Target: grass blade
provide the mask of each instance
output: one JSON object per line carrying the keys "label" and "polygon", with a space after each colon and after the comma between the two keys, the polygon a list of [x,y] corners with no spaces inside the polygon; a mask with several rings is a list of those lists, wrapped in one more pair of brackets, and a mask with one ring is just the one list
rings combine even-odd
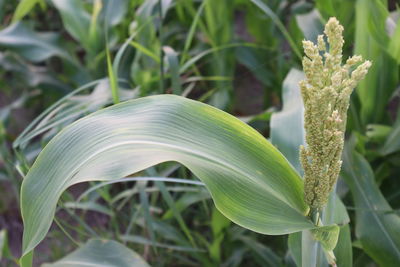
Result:
{"label": "grass blade", "polygon": [[301,60],[302,56],[296,44],[286,29],[284,25],[280,20],[278,16],[263,2],[260,0],[251,0],[254,4],[258,6],[267,16],[269,16],[276,25],[288,42],[293,51],[297,57]]}

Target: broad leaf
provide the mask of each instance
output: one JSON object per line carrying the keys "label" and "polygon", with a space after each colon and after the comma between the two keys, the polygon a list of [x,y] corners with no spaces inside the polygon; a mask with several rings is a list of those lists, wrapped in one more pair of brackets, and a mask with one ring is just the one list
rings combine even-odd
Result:
{"label": "broad leaf", "polygon": [[355,7],[355,37],[354,50],[355,54],[360,55],[364,58],[372,61],[373,64],[364,80],[359,83],[356,92],[360,100],[361,108],[359,113],[364,126],[369,123],[374,123],[382,121],[386,113],[386,107],[389,99],[397,85],[399,77],[397,69],[397,62],[388,55],[385,50],[389,42],[384,27],[386,20],[386,16],[382,10],[384,5],[382,1],[374,0],[357,0]]}
{"label": "broad leaf", "polygon": [[334,248],[334,253],[337,259],[337,266],[349,267],[353,265],[352,243],[351,240],[350,226],[351,225],[347,224],[340,227],[340,230],[338,243],[335,249]]}
{"label": "broad leaf", "polygon": [[388,25],[392,25],[394,26],[394,30],[393,28],[392,33],[389,44],[388,45],[388,51],[391,56],[396,60],[399,65],[400,61],[400,24],[398,19],[397,22],[393,21],[392,18],[389,17],[387,21],[388,22],[393,22]]}
{"label": "broad leaf", "polygon": [[69,86],[62,82],[48,69],[41,66],[37,66],[33,64],[29,64],[27,61],[20,57],[15,53],[9,53],[0,53],[0,65],[3,71],[12,72],[16,79],[21,83],[29,87],[48,86],[47,88],[51,88],[51,90],[58,91],[64,91],[66,92],[72,90]]}
{"label": "broad leaf", "polygon": [[353,151],[353,146],[347,146],[344,154],[343,177],[351,189],[356,208],[356,236],[360,239],[363,250],[381,266],[400,266],[400,217],[394,213],[375,183],[373,171],[367,161],[361,155]]}
{"label": "broad leaf", "polygon": [[71,56],[63,50],[58,41],[59,35],[55,33],[37,33],[33,31],[24,24],[22,23],[16,23],[0,31],[0,46],[5,47],[9,49],[17,52],[24,57],[31,61],[35,62],[39,62],[47,59],[53,56],[59,56],[65,58],[63,59],[71,60]]}
{"label": "broad leaf", "polygon": [[298,84],[304,77],[304,73],[296,69],[291,69],[289,73],[286,77],[283,83],[282,95],[283,101],[283,107],[281,111],[273,114],[271,118],[271,141],[285,156],[300,174],[303,173],[299,158],[299,151],[300,145],[305,145],[305,138],[303,112],[304,114],[303,102],[300,93],[300,89]]}
{"label": "broad leaf", "polygon": [[336,225],[328,225],[330,226],[325,226],[312,230],[311,230],[315,239],[318,240],[326,251],[332,251],[336,247],[339,235],[340,227]]}
{"label": "broad leaf", "polygon": [[312,40],[310,41],[316,42],[318,37],[322,32],[323,34],[324,27],[322,23],[321,22],[321,17],[318,10],[317,9],[313,9],[313,10],[305,14],[296,15],[296,21],[304,36],[306,40]]}
{"label": "broad leaf", "polygon": [[79,0],[52,0],[52,2],[57,9],[60,13],[65,27],[67,31],[87,49],[91,47],[89,38],[90,18],[91,20],[90,14],[85,11],[84,1]]}
{"label": "broad leaf", "polygon": [[43,150],[25,178],[21,190],[21,209],[24,222],[23,253],[28,253],[44,238],[52,222],[57,202],[63,191],[71,185],[85,181],[118,179],[165,161],[177,161],[189,168],[208,188],[217,207],[225,216],[240,225],[257,232],[274,235],[290,233],[314,227],[305,215],[309,210],[303,199],[303,185],[300,177],[283,156],[256,131],[231,115],[202,103],[171,95],[161,95],[125,102],[97,112],[74,123],[58,134]]}
{"label": "broad leaf", "polygon": [[120,267],[149,267],[149,265],[136,253],[125,246],[115,241],[109,240],[91,239],[84,245],[70,254],[54,263],[41,265],[44,267],[85,267],[89,266]]}
{"label": "broad leaf", "polygon": [[128,1],[126,0],[116,0],[98,1],[100,2],[93,1],[93,5],[91,7],[91,15],[86,8],[86,2],[81,0],[50,0],[60,13],[64,26],[71,36],[77,40],[84,48],[88,54],[94,55],[102,50],[105,37],[109,37],[107,41],[109,44],[113,40],[113,36],[111,36],[111,32],[105,35],[104,31],[109,31],[114,26],[121,22],[128,9],[127,7]]}
{"label": "broad leaf", "polygon": [[105,16],[102,18],[106,24],[107,25],[105,26],[110,28],[117,25],[118,24],[125,18],[126,14],[129,9],[128,7],[129,1],[127,0],[108,0],[104,5],[101,16]]}

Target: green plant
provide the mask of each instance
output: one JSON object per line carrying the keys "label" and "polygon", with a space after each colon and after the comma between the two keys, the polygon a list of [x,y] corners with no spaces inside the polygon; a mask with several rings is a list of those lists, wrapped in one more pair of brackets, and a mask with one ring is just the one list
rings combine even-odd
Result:
{"label": "green plant", "polygon": [[[11,253],[4,252],[0,265],[13,264],[19,255],[19,230],[22,224],[19,217],[19,187],[34,160],[46,144],[64,128],[80,118],[109,105],[139,97],[168,92],[214,105],[239,118],[261,133],[283,154],[300,176],[304,175],[299,158],[299,146],[306,146],[303,116],[303,105],[298,83],[305,78],[301,70],[301,40],[316,41],[329,17],[337,17],[345,27],[343,58],[356,54],[373,61],[368,75],[351,96],[347,123],[343,169],[324,208],[319,209],[319,217],[323,225],[337,224],[340,228],[337,245],[334,252],[338,266],[398,266],[400,261],[399,186],[400,160],[398,100],[399,68],[398,54],[400,25],[393,0],[318,0],[314,1],[246,0],[219,1],[187,0],[164,1],[154,0],[34,0],[12,1],[0,0],[0,106],[0,140],[0,229],[7,233]],[[232,223],[217,211],[208,190],[187,168],[177,162],[166,162],[145,169],[126,178],[100,182],[90,181],[67,189],[58,200],[53,224],[42,245],[35,250],[34,265],[57,260],[78,247],[79,252],[90,239],[114,240],[135,251],[153,266],[301,266],[314,261],[317,266],[328,266],[322,247],[307,230],[279,236],[261,235]],[[83,253],[74,253],[72,259]],[[42,114],[33,120],[43,110]]]}
{"label": "green plant", "polygon": [[[64,190],[74,184],[85,181],[118,179],[164,161],[178,161],[187,167],[206,185],[218,209],[228,218],[241,226],[260,233],[278,235],[310,230],[313,239],[321,243],[330,264],[335,265],[334,249],[338,239],[340,228],[335,224],[323,226],[317,214],[325,203],[338,175],[338,159],[343,145],[344,125],[338,116],[343,116],[348,106],[348,100],[351,90],[366,73],[369,61],[358,67],[349,79],[348,72],[351,66],[360,62],[358,57],[350,59],[341,69],[342,29],[335,20],[329,20],[325,31],[330,47],[324,63],[317,52],[326,50],[323,37],[319,37],[318,48],[309,42],[304,42],[306,57],[303,62],[307,78],[302,84],[302,91],[306,106],[306,119],[307,141],[313,151],[302,150],[302,163],[305,168],[306,184],[312,178],[311,191],[304,191],[300,176],[279,152],[267,141],[250,127],[225,113],[206,105],[176,96],[154,96],[125,102],[95,113],[69,126],[54,138],[40,154],[24,180],[21,190],[21,209],[24,222],[23,261],[29,262],[33,250],[49,230],[55,211],[57,202]],[[321,170],[310,164],[318,164],[316,156],[324,152],[325,146],[329,148],[331,143],[325,144],[325,139],[330,140],[332,134],[320,140],[311,130],[318,129],[320,120],[334,127],[329,131],[338,131],[333,160],[334,166],[327,162]],[[314,110],[320,100],[327,101],[328,113],[326,118]],[[315,266],[315,259],[308,259],[303,252],[303,265]],[[309,195],[320,190],[323,194],[317,198],[318,206]],[[320,177],[319,172],[327,172],[327,177],[333,180],[324,181],[325,174]],[[327,192],[315,188],[327,187]],[[330,120],[332,110],[336,117]],[[324,95],[324,89],[330,93]],[[310,248],[302,247],[306,252]]]}

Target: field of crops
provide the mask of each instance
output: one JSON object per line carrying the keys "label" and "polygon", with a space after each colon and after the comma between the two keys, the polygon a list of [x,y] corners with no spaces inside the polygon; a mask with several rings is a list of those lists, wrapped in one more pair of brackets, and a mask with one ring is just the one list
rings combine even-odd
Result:
{"label": "field of crops", "polygon": [[375,266],[400,267],[400,2],[393,0],[15,0],[0,0],[0,266],[86,267],[203,266],[239,267],[244,266],[281,267]]}

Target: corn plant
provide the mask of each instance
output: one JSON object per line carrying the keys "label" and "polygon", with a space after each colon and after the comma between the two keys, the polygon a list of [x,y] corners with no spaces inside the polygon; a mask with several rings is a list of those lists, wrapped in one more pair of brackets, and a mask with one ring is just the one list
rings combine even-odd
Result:
{"label": "corn plant", "polygon": [[[305,53],[303,64],[306,77],[300,84],[305,107],[306,148],[302,147],[300,155],[305,181],[288,160],[268,141],[254,129],[227,113],[205,104],[174,95],[157,95],[124,102],[96,112],[66,127],[50,141],[39,155],[23,181],[21,189],[21,209],[24,225],[22,266],[30,266],[34,249],[45,237],[51,225],[59,198],[68,187],[78,183],[90,181],[106,181],[122,178],[162,162],[175,161],[185,166],[204,183],[219,211],[236,224],[261,234],[280,235],[302,232],[302,266],[316,266],[316,246],[321,246],[330,265],[337,265],[333,250],[338,242],[341,218],[325,225],[319,216],[329,199],[339,174],[346,122],[346,116],[351,92],[360,80],[364,78],[371,64],[358,56],[350,57],[342,67],[343,28],[335,18],[331,18],[325,28],[325,36],[319,35],[317,46],[308,40],[303,42]],[[70,256],[85,255],[87,250],[101,249],[101,242],[94,240]],[[340,203],[330,213],[338,213],[337,218],[343,217],[343,207]],[[139,261],[136,266],[143,266],[147,263]],[[107,243],[113,247],[121,245],[117,243]]]}

